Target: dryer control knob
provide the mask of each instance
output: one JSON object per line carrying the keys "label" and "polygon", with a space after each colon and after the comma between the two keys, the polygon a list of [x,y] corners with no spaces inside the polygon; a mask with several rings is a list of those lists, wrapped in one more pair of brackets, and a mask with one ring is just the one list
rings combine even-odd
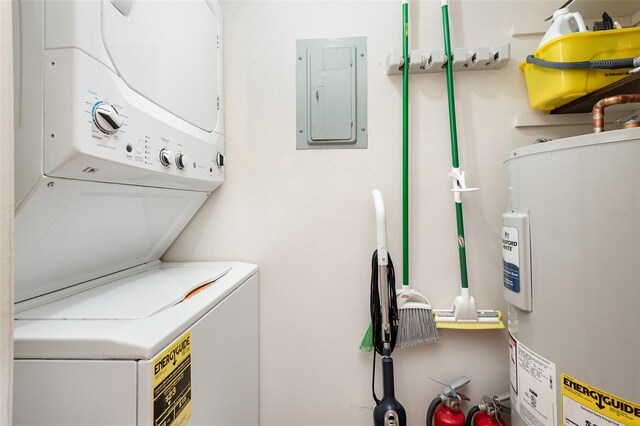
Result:
{"label": "dryer control knob", "polygon": [[181,170],[185,168],[185,167],[188,162],[188,158],[186,155],[182,154],[178,154],[178,155],[175,160],[175,165],[176,163],[177,168]]}
{"label": "dryer control knob", "polygon": [[93,106],[92,113],[93,121],[100,131],[106,134],[112,134],[118,131],[123,125],[123,119],[113,105],[102,101],[100,101]]}
{"label": "dryer control knob", "polygon": [[172,161],[172,152],[169,150],[163,148],[160,152],[159,157],[160,163],[165,166],[170,166]]}
{"label": "dryer control knob", "polygon": [[218,168],[221,169],[224,165],[224,161],[225,159],[223,154],[219,152],[216,155],[215,161]]}

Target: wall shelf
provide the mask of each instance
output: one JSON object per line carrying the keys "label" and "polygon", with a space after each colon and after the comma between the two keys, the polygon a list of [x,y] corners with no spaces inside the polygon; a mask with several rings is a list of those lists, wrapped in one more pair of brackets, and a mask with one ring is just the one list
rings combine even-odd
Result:
{"label": "wall shelf", "polygon": [[[514,117],[513,126],[517,128],[550,127],[557,127],[583,125],[592,125],[593,122],[591,113],[583,113],[560,115],[550,115],[539,112],[537,113],[524,114]],[[611,111],[606,114],[605,119],[605,124],[612,124],[617,120],[629,115],[629,112]]]}
{"label": "wall shelf", "polygon": [[[551,115],[564,114],[569,114],[591,112],[595,103],[604,98],[615,95],[640,93],[640,73],[636,73],[615,82],[603,88],[599,89],[580,98],[574,100],[551,111]],[[634,104],[626,104],[624,109],[628,111],[634,111],[640,109],[640,105],[636,103]],[[620,107],[615,108],[620,110]]]}
{"label": "wall shelf", "polygon": [[[604,98],[621,94],[625,94],[640,93],[640,72],[629,76],[614,83],[568,103],[552,111],[548,114],[537,112],[515,116],[513,124],[515,128],[540,127],[552,127],[582,125],[588,125],[592,123],[592,109],[596,102]],[[617,120],[628,116],[634,111],[640,110],[640,104],[635,103],[610,106],[605,119],[606,124],[612,124]]]}

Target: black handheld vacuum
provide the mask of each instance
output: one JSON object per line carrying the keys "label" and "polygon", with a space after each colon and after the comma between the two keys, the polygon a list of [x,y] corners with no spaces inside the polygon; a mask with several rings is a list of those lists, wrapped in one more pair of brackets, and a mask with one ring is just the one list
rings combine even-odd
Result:
{"label": "black handheld vacuum", "polygon": [[401,403],[395,399],[393,364],[391,355],[394,350],[398,328],[398,313],[395,284],[395,274],[393,264],[387,250],[386,233],[386,215],[381,192],[377,189],[372,191],[376,215],[377,241],[377,250],[373,253],[372,264],[370,307],[373,335],[374,351],[374,379],[375,377],[375,351],[382,356],[383,386],[384,395],[381,400],[376,397],[375,390],[373,390],[373,397],[377,404],[373,412],[374,426],[406,426],[406,412]]}

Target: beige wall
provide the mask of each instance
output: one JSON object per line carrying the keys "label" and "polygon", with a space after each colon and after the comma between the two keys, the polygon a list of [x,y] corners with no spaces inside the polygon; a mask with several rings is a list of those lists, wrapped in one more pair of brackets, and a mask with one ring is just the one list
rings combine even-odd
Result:
{"label": "beige wall", "polygon": [[12,48],[11,1],[0,1],[0,425],[10,425],[11,413],[11,404],[13,345],[12,325],[13,311],[13,268],[12,264],[13,234],[13,216],[14,212],[13,189],[13,73]]}
{"label": "beige wall", "polygon": [[[370,256],[375,246],[374,216],[370,190],[380,187],[387,205],[390,251],[397,265],[401,265],[401,78],[387,76],[384,69],[386,51],[401,48],[400,1],[290,1],[223,1],[225,17],[226,179],[166,255],[163,260],[242,260],[259,264],[261,273],[261,413],[263,425],[366,425],[371,423],[371,358],[357,349],[368,322]],[[471,185],[482,189],[465,197],[470,286],[480,308],[507,309],[501,295],[500,215],[505,205],[504,172],[501,162],[507,151],[531,143],[536,137],[589,132],[589,126],[515,129],[515,116],[531,116],[517,62],[534,49],[540,36],[511,38],[511,25],[545,19],[559,2],[503,1],[454,1],[451,7],[454,45],[474,47],[512,43],[512,59],[502,71],[460,73],[456,75],[461,163]],[[448,308],[458,291],[459,280],[454,211],[449,181],[450,155],[444,73],[411,77],[411,261],[412,285],[429,297],[435,307]],[[369,147],[365,150],[295,151],[295,39],[366,35],[368,43],[368,93]],[[428,377],[447,382],[465,373],[473,382],[464,390],[476,403],[483,394],[508,390],[506,331],[442,331],[440,344],[395,351],[397,396],[408,410],[409,425],[423,424],[427,405],[441,388]],[[438,50],[442,44],[439,1],[412,2],[412,47]]]}

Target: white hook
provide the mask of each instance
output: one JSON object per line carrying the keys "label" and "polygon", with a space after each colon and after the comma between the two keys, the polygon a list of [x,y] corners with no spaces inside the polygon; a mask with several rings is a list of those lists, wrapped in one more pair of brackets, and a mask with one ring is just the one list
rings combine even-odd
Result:
{"label": "white hook", "polygon": [[459,168],[452,168],[452,171],[447,175],[452,178],[452,187],[451,191],[454,192],[454,199],[456,203],[461,203],[461,192],[469,192],[478,190],[480,188],[474,187],[470,188],[466,186],[465,176],[465,172],[460,170]]}

